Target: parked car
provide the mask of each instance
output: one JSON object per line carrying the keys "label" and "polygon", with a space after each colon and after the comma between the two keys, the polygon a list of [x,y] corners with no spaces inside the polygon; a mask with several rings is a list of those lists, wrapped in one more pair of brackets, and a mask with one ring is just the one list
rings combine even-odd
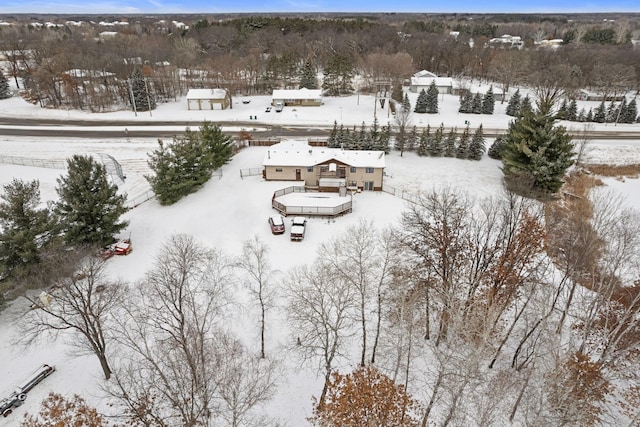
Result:
{"label": "parked car", "polygon": [[282,102],[276,102],[275,105],[275,110],[276,112],[280,112],[282,111],[284,106]]}
{"label": "parked car", "polygon": [[304,238],[306,226],[306,218],[302,217],[294,217],[292,223],[290,235],[292,241],[302,241]]}
{"label": "parked car", "polygon": [[268,220],[271,230],[273,234],[283,234],[285,231],[285,226],[283,218],[279,215],[273,215],[275,216],[271,216]]}
{"label": "parked car", "polygon": [[265,112],[270,112],[272,108],[271,106],[267,106],[265,109]]}
{"label": "parked car", "polygon": [[47,364],[43,364],[15,389],[15,391],[7,398],[0,400],[0,412],[5,417],[11,414],[14,408],[21,406],[26,399],[27,393],[52,373],[55,371],[55,367]]}
{"label": "parked car", "polygon": [[246,99],[241,101],[243,102],[241,103],[246,104],[248,104],[252,101],[248,99]]}

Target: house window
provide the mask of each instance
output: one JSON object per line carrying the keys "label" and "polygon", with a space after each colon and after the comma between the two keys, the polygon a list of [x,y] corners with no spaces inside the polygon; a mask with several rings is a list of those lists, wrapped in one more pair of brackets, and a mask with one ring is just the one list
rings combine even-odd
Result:
{"label": "house window", "polygon": [[350,169],[350,173],[356,173],[357,168],[353,166],[351,166]]}
{"label": "house window", "polygon": [[313,172],[314,169],[313,166],[308,166],[307,168],[307,172]]}
{"label": "house window", "polygon": [[374,182],[372,181],[364,181],[363,186],[364,186],[364,190],[369,191],[373,191],[374,187]]}
{"label": "house window", "polygon": [[281,168],[277,168],[276,167],[275,172],[281,172],[284,170]]}
{"label": "house window", "polygon": [[366,167],[366,168],[365,172],[368,173],[372,173],[374,172],[374,168],[372,167]]}

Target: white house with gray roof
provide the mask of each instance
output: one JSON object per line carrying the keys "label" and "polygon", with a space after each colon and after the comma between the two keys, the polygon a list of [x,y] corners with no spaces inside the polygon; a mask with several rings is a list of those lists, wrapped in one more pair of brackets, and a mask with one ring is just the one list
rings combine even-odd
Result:
{"label": "white house with gray roof", "polygon": [[415,93],[419,93],[424,89],[426,92],[433,81],[440,94],[451,94],[453,87],[453,79],[450,77],[439,77],[433,73],[425,70],[422,70],[411,77],[409,90]]}
{"label": "white house with gray roof", "polygon": [[321,191],[336,191],[343,186],[354,189],[380,191],[382,188],[385,164],[385,153],[381,151],[347,150],[323,147],[313,147],[302,141],[285,141],[268,148],[263,161],[263,175],[266,180],[295,181],[304,182],[305,186],[316,187]]}
{"label": "white house with gray roof", "polygon": [[287,106],[318,106],[322,105],[322,90],[318,89],[312,89],[300,88],[302,89],[280,90],[274,90],[272,96],[272,105],[274,106],[278,103]]}

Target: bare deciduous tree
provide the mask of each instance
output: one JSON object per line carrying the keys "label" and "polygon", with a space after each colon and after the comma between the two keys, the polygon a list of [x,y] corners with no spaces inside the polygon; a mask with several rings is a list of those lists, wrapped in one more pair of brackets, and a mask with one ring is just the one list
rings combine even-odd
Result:
{"label": "bare deciduous tree", "polygon": [[260,311],[260,357],[265,359],[265,343],[266,315],[273,302],[274,296],[274,291],[270,286],[270,276],[272,272],[268,258],[268,247],[257,236],[244,242],[242,255],[236,264],[241,269],[248,274],[249,278],[246,282],[247,288],[251,294],[257,301]]}
{"label": "bare deciduous tree", "polygon": [[202,247],[190,236],[178,235],[172,237],[162,248],[151,270],[137,287],[141,297],[127,301],[120,316],[116,338],[121,345],[119,365],[116,370],[116,385],[107,390],[118,399],[123,410],[130,418],[145,425],[170,425],[178,423],[184,426],[210,425],[222,412],[216,381],[219,369],[217,356],[219,333],[215,326],[218,317],[229,300],[225,292],[233,282],[230,264],[220,252]]}
{"label": "bare deciduous tree", "polygon": [[317,363],[318,369],[324,377],[323,389],[319,399],[319,406],[323,405],[336,358],[343,355],[347,338],[353,335],[353,323],[351,316],[356,295],[352,286],[342,277],[333,273],[331,269],[324,268],[320,263],[315,263],[312,267],[304,266],[296,268],[291,272],[286,282],[288,297],[288,313],[297,347],[303,360]]}
{"label": "bare deciduous tree", "polygon": [[57,336],[62,333],[70,332],[74,336],[70,342],[76,347],[78,354],[92,354],[97,355],[106,380],[111,377],[112,369],[107,359],[107,349],[109,324],[113,319],[115,309],[123,298],[123,285],[118,283],[109,283],[104,276],[105,261],[101,257],[87,256],[82,260],[78,269],[74,275],[57,281],[51,291],[37,298],[29,298],[34,309],[24,317],[22,324],[22,340],[28,343],[43,335]]}

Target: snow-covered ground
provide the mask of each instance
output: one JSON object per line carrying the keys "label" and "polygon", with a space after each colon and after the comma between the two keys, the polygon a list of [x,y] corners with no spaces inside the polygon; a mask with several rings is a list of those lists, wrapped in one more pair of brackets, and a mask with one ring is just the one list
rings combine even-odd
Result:
{"label": "snow-covered ground", "polygon": [[[275,212],[270,206],[274,190],[289,186],[289,182],[266,182],[259,176],[240,178],[240,169],[260,168],[267,147],[250,147],[239,152],[230,163],[222,168],[223,177],[212,179],[199,191],[170,206],[162,207],[153,199],[126,213],[135,250],[129,256],[112,258],[108,264],[110,276],[134,283],[148,270],[158,249],[174,233],[194,234],[204,244],[221,249],[231,256],[239,256],[243,240],[256,236],[269,244],[272,267],[283,273],[296,265],[310,263],[316,258],[318,245],[365,218],[379,227],[396,224],[407,202],[384,192],[363,192],[353,196],[353,212],[333,220],[309,218],[304,242],[290,242],[288,235],[272,236],[266,219]],[[0,398],[42,363],[55,364],[57,371],[29,393],[27,401],[8,418],[0,418],[0,426],[16,426],[25,412],[36,413],[43,398],[52,390],[69,396],[75,393],[83,395],[91,405],[105,408],[106,402],[100,394],[101,372],[96,356],[73,357],[68,354],[69,346],[64,341],[46,342],[28,348],[18,347],[15,325],[29,308],[25,299],[17,299],[0,316]],[[410,194],[442,185],[460,189],[473,196],[488,197],[500,193],[502,175],[499,162],[485,156],[480,162],[443,158],[421,158],[410,152],[401,157],[393,151],[387,158],[385,184]],[[161,105],[147,120],[247,120],[249,115],[257,114],[262,123],[330,125],[335,121],[359,125],[363,122],[370,124],[373,118],[373,98],[361,95],[343,98],[326,98],[324,106],[317,108],[287,108],[281,113],[264,113],[269,97],[251,97],[251,104],[234,103],[234,109],[225,111],[187,111],[184,102]],[[149,189],[143,175],[148,172],[147,153],[157,147],[155,139],[109,139],[103,140],[0,137],[0,155],[40,159],[63,160],[73,154],[108,153],[121,163],[127,178],[120,189],[132,196]],[[311,397],[320,393],[321,383],[312,367],[299,365],[294,357],[285,357],[286,373],[275,397],[265,408],[266,412],[286,422],[287,426],[302,426],[311,414]],[[20,117],[70,117],[95,120],[133,119],[133,113],[126,112],[91,115],[83,112],[42,110],[17,99],[0,101],[0,115]],[[4,185],[14,178],[39,180],[43,201],[55,199],[56,178],[65,171],[58,169],[0,164],[0,184]],[[591,144],[588,156],[599,163],[640,163],[640,141],[598,141]],[[244,307],[228,319],[228,324],[248,342],[256,342],[258,333],[256,318],[251,307]],[[271,321],[282,326],[272,328],[267,339],[267,352],[285,354],[290,338],[282,322],[282,313],[276,310]],[[444,103],[439,116],[422,116],[413,120],[440,124],[463,126],[465,118],[457,114],[457,101]],[[614,180],[609,178],[606,183],[627,196],[630,203],[640,208],[640,179]],[[472,116],[472,122],[482,120],[485,128],[506,127],[508,116],[497,114],[493,116]],[[382,114],[378,109],[378,117],[383,124]]]}

